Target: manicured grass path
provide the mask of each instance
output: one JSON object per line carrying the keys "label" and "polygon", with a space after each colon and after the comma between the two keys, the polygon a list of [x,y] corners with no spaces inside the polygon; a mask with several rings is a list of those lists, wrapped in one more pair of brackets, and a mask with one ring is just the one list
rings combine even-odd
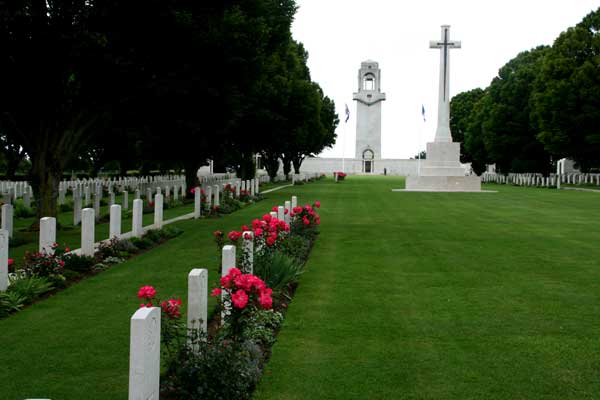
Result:
{"label": "manicured grass path", "polygon": [[330,181],[304,187],[302,197],[323,201],[321,233],[307,266],[255,398],[259,400],[378,399],[600,399],[600,198],[599,194],[490,185],[498,194],[391,193],[390,189],[404,186],[399,179],[351,177],[337,185]]}
{"label": "manicured grass path", "polygon": [[[138,307],[137,290],[141,285],[155,285],[161,297],[180,296],[185,301],[187,294],[187,275],[192,268],[209,268],[209,285],[214,286],[220,272],[220,260],[212,235],[212,231],[237,229],[268,212],[273,205],[281,204],[295,194],[304,202],[317,200],[303,195],[312,184],[286,188],[266,195],[265,200],[222,218],[182,221],[174,225],[186,230],[182,235],[148,252],[81,282],[0,322],[0,400],[19,400],[27,398],[46,398],[56,400],[92,400],[96,399],[111,400],[127,399],[129,351],[129,320]],[[165,211],[166,219],[186,210],[188,206]],[[213,309],[214,303],[211,298],[208,306]]]}

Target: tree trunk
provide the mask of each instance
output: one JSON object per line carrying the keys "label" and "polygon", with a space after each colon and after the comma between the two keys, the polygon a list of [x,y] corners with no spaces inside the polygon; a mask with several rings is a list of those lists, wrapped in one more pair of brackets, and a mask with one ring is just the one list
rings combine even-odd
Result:
{"label": "tree trunk", "polygon": [[239,162],[240,168],[238,172],[239,177],[244,180],[249,180],[255,178],[255,169],[254,158],[252,153],[241,153]]}
{"label": "tree trunk", "polygon": [[195,188],[199,183],[197,175],[197,172],[200,166],[200,162],[188,161],[184,162],[185,173],[186,185],[188,189],[185,196],[192,199],[193,195],[190,191],[191,188]]}
{"label": "tree trunk", "polygon": [[264,166],[267,171],[268,174],[272,181],[277,175],[278,170],[279,168],[279,156],[280,155],[276,154],[265,153],[267,152],[263,153],[263,162]]}
{"label": "tree trunk", "polygon": [[295,174],[300,174],[300,168],[302,163],[304,159],[304,157],[299,155],[300,156],[294,157],[292,159],[293,166],[294,168]]}
{"label": "tree trunk", "polygon": [[32,159],[31,178],[31,183],[37,207],[37,215],[38,219],[44,217],[57,217],[57,200],[59,183],[62,175],[62,171],[61,167],[47,160],[48,154],[43,154],[38,157]]}
{"label": "tree trunk", "polygon": [[289,179],[289,175],[291,171],[292,167],[292,162],[291,158],[286,156],[287,157],[282,156],[283,170],[283,172],[286,177],[286,179]]}

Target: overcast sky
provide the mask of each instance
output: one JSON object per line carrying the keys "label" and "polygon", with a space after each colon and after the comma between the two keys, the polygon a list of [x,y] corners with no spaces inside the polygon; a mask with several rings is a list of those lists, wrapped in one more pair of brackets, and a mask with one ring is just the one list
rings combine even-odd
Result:
{"label": "overcast sky", "polygon": [[[296,0],[299,7],[292,30],[295,39],[302,42],[309,53],[308,63],[312,77],[335,102],[341,120],[335,147],[322,153],[322,157],[341,157],[344,148],[345,156],[350,158],[354,156],[356,124],[355,115],[356,106],[351,94],[357,91],[357,76],[361,61],[371,59],[378,62],[382,72],[381,87],[388,97],[382,106],[382,158],[410,158],[426,147],[425,143],[433,140],[436,130],[439,68],[439,50],[429,49],[429,41],[440,38],[442,24],[451,25],[450,38],[462,41],[462,49],[451,50],[450,95],[478,87],[485,88],[497,74],[499,68],[522,51],[544,44],[550,45],[561,32],[581,21],[583,17],[600,6],[600,0],[503,0],[499,1],[471,0],[421,0],[406,2],[398,0]],[[347,124],[343,123],[345,102],[350,109],[351,117]],[[426,109],[426,123],[421,116],[421,104]]]}

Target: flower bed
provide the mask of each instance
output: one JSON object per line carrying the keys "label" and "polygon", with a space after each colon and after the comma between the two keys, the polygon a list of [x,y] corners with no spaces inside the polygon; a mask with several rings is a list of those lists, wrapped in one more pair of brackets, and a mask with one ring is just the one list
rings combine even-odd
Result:
{"label": "flower bed", "polygon": [[17,270],[14,266],[14,260],[9,260],[9,280],[10,284],[6,292],[0,292],[0,318],[6,317],[41,299],[87,277],[94,275],[112,266],[119,264],[143,251],[148,250],[180,235],[184,231],[174,227],[166,227],[159,230],[149,230],[141,238],[123,239],[114,239],[101,243],[94,257],[82,256],[72,253],[69,247],[59,245],[54,243],[52,252],[26,252],[22,265]]}
{"label": "flower bed", "polygon": [[342,172],[334,172],[334,178],[336,182],[339,182],[344,180],[347,175],[346,173]]}
{"label": "flower bed", "polygon": [[211,293],[219,301],[207,334],[199,329],[189,329],[172,310],[180,310],[177,298],[160,303],[153,288],[144,286],[138,293],[143,307],[162,304],[163,320],[161,336],[164,347],[164,373],[161,379],[161,399],[249,399],[259,379],[279,329],[313,243],[317,236],[320,217],[316,211],[321,205],[318,201],[311,205],[307,205],[289,210],[289,224],[268,214],[254,220],[249,224],[228,233],[217,231],[213,233],[219,252],[227,241],[239,248],[242,241],[249,240],[253,242],[253,260],[251,273],[247,255],[243,250],[236,263],[238,267],[231,268],[227,274],[221,278]]}

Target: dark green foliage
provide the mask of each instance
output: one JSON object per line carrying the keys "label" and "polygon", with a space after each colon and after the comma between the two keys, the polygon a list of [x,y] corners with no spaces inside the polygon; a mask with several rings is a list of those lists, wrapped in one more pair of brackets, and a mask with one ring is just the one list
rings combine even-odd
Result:
{"label": "dark green foliage", "polygon": [[34,234],[30,232],[24,232],[14,231],[13,236],[13,237],[9,239],[9,243],[11,248],[18,247],[29,243],[33,243],[37,240],[36,239]]}
{"label": "dark green foliage", "polygon": [[142,250],[146,250],[154,246],[154,242],[144,237],[142,238],[137,238],[135,237],[130,239],[133,244],[137,248]]}
{"label": "dark green foliage", "polygon": [[64,269],[74,271],[79,273],[83,273],[91,271],[96,261],[95,257],[78,255],[70,253],[63,256],[63,261],[65,262]]}
{"label": "dark green foliage", "polygon": [[161,398],[167,399],[212,400],[235,399],[243,400],[251,398],[252,389],[256,384],[260,376],[262,360],[262,354],[259,347],[251,342],[239,343],[221,341],[217,339],[211,340],[200,338],[195,342],[198,347],[198,352],[193,352],[187,347],[181,349],[177,355],[167,361],[166,371],[161,381]]}
{"label": "dark green foliage", "polygon": [[283,295],[290,284],[296,283],[302,272],[302,264],[295,259],[279,252],[267,252],[262,255],[255,257],[254,264],[254,274],[261,278],[273,291]]}
{"label": "dark green foliage", "polygon": [[310,240],[302,236],[292,234],[288,239],[284,241],[280,244],[279,251],[291,258],[302,264],[306,261],[310,248]]}
{"label": "dark green foliage", "polygon": [[73,270],[67,269],[65,269],[62,274],[67,281],[73,281],[78,279],[81,278],[82,275],[80,273]]}
{"label": "dark green foliage", "polygon": [[28,208],[22,203],[19,202],[15,204],[14,209],[14,217],[17,218],[28,218],[32,217],[36,215],[35,211],[31,208]]}
{"label": "dark green foliage", "polygon": [[25,303],[25,299],[20,294],[16,292],[9,291],[7,292],[0,292],[0,318],[6,317],[11,313],[18,312],[22,308]]}
{"label": "dark green foliage", "polygon": [[22,304],[30,304],[38,297],[52,290],[53,286],[47,278],[39,277],[22,277],[11,281],[11,285],[9,287],[8,292],[13,294],[22,301]]}
{"label": "dark green foliage", "polygon": [[73,207],[72,203],[64,203],[66,204],[61,204],[59,207],[59,211],[62,212],[67,212],[75,210],[73,208]]}

